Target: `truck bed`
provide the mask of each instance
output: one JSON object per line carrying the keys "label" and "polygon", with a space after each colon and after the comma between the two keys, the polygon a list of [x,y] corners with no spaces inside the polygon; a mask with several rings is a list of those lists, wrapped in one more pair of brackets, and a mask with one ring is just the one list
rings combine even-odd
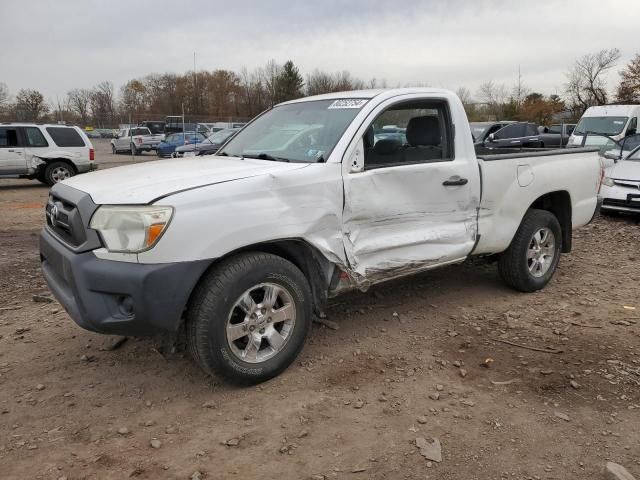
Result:
{"label": "truck bed", "polygon": [[491,161],[524,158],[540,157],[575,154],[580,153],[587,153],[598,152],[600,148],[594,147],[583,147],[579,148],[546,149],[544,150],[538,149],[530,149],[533,151],[528,151],[520,150],[516,152],[489,154],[481,154],[476,157],[486,162]]}

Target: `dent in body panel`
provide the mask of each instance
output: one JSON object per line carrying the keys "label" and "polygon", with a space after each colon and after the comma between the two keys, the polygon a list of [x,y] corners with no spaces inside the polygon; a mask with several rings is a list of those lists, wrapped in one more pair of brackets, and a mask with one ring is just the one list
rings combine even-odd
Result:
{"label": "dent in body panel", "polygon": [[444,192],[441,182],[442,174],[450,175],[450,162],[442,162],[436,165],[381,170],[350,177],[345,180],[345,205],[343,217],[343,234],[349,279],[352,286],[364,289],[375,283],[421,271],[453,261],[463,260],[473,247],[477,234],[476,221],[478,196],[462,194],[460,190]]}
{"label": "dent in body panel", "polygon": [[313,164],[303,168],[256,176],[181,192],[162,199],[157,203],[175,206],[175,214],[171,224],[155,248],[137,255],[141,263],[158,263],[175,261],[175,250],[185,251],[184,239],[189,239],[189,250],[183,253],[184,261],[219,258],[243,247],[261,243],[287,239],[302,239],[317,249],[331,262],[341,265],[346,263],[341,233],[341,221],[343,196],[339,164]]}

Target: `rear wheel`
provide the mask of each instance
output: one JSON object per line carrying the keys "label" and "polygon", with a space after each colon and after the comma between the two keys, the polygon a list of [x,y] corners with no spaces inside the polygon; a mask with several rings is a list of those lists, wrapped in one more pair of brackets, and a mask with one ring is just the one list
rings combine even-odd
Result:
{"label": "rear wheel", "polygon": [[45,168],[43,177],[45,182],[46,183],[51,186],[75,175],[75,170],[72,166],[65,162],[56,161],[49,164]]}
{"label": "rear wheel", "polygon": [[295,359],[302,348],[311,325],[311,295],[308,283],[301,271],[289,261],[275,255],[263,253],[245,253],[229,259],[204,276],[196,289],[187,312],[186,327],[189,350],[196,361],[207,373],[216,373],[235,383],[244,384],[254,384],[270,379],[285,370]]}
{"label": "rear wheel", "polygon": [[508,249],[500,255],[498,266],[500,275],[505,282],[514,289],[524,292],[531,292],[544,288],[553,276],[559,262],[562,243],[562,233],[560,225],[556,217],[548,211],[535,209],[530,209],[525,215]]}

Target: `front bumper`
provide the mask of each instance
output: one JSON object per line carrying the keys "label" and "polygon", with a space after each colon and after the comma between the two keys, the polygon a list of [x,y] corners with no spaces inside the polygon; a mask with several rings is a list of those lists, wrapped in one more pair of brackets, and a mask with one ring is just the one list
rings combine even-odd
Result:
{"label": "front bumper", "polygon": [[602,210],[640,214],[640,190],[633,188],[622,187],[617,185],[612,187],[603,187],[601,194],[603,198]]}
{"label": "front bumper", "polygon": [[172,333],[177,331],[182,315],[194,286],[210,264],[209,260],[163,264],[142,264],[99,259],[93,252],[75,253],[62,243],[45,227],[40,236],[40,252],[43,275],[50,289],[72,318],[80,327],[99,333],[138,336],[148,336],[160,333]]}

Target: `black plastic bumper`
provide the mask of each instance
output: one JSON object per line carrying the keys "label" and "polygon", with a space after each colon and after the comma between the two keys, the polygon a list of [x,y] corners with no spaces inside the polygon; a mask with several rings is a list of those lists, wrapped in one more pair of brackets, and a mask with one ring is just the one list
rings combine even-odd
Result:
{"label": "black plastic bumper", "polygon": [[140,264],[99,259],[93,252],[74,253],[58,240],[45,227],[40,236],[40,249],[43,274],[52,292],[76,323],[83,328],[100,333],[136,336],[146,336],[177,331],[182,315],[194,286],[210,264],[210,260],[164,264]]}
{"label": "black plastic bumper", "polygon": [[591,223],[599,214],[602,208],[603,204],[603,197],[599,195],[597,197],[597,203],[596,208],[589,222],[587,223]]}

